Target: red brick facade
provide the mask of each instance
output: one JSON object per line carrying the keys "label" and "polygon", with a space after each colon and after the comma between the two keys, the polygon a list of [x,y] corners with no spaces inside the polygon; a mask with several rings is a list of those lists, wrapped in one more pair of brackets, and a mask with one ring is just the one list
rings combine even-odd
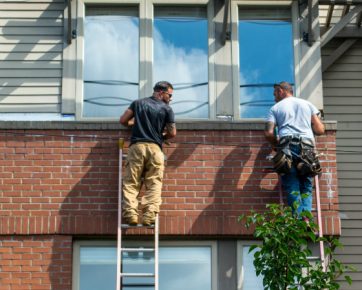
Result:
{"label": "red brick facade", "polygon": [[[128,138],[128,131],[110,130],[0,130],[0,290],[27,289],[70,289],[71,280],[72,238],[77,235],[108,236],[116,237],[118,180],[118,137]],[[207,236],[212,237],[233,236],[241,239],[251,234],[237,221],[239,215],[252,210],[263,210],[266,203],[279,203],[277,176],[270,170],[271,164],[266,158],[271,149],[265,141],[261,130],[179,130],[177,137],[171,145],[165,146],[164,151],[168,157],[163,190],[163,204],[161,208],[160,231],[162,235],[174,236]],[[320,183],[325,233],[340,235],[340,223],[338,215],[338,198],[336,168],[335,131],[329,130],[326,135],[317,138],[324,170]]]}

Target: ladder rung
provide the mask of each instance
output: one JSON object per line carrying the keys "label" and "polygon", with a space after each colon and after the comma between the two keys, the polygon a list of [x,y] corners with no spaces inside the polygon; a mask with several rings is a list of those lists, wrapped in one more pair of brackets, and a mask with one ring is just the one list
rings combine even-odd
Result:
{"label": "ladder rung", "polygon": [[121,251],[128,252],[154,252],[155,250],[151,248],[121,248]]}
{"label": "ladder rung", "polygon": [[306,258],[308,259],[306,260],[313,261],[319,260],[322,259],[318,256],[310,256]]}
{"label": "ladder rung", "polygon": [[133,225],[125,224],[121,224],[121,228],[125,229],[136,228],[150,228],[154,229],[155,227],[154,225],[146,226],[142,224]]}
{"label": "ladder rung", "polygon": [[120,276],[123,277],[151,277],[151,278],[156,276],[152,273],[120,273]]}
{"label": "ladder rung", "polygon": [[155,285],[155,283],[146,283],[140,284],[142,283],[138,284],[128,284],[124,283],[123,282],[122,287],[131,287],[129,288],[134,287],[154,287]]}

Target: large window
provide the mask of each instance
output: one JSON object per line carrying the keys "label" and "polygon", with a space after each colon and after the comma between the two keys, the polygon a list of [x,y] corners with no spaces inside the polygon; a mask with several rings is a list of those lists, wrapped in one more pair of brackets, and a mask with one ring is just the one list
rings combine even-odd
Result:
{"label": "large window", "polygon": [[[189,290],[213,290],[214,284],[212,271],[216,264],[215,257],[215,247],[212,243],[206,242],[200,243],[185,243],[181,246],[174,243],[161,245],[159,256],[159,276],[160,290],[183,290],[187,288]],[[75,245],[74,266],[74,290],[114,290],[116,286],[116,248],[113,243],[97,242],[77,242]],[[145,253],[129,253],[125,252],[123,256],[123,272],[137,273],[152,273],[154,269],[154,261],[153,254]],[[146,283],[153,282],[153,279],[145,278],[126,278],[123,283]],[[123,290],[135,289],[138,290],[151,289],[143,287],[124,287]],[[136,243],[132,243],[133,248]]]}
{"label": "large window", "polygon": [[83,66],[79,69],[82,80],[82,89],[78,89],[79,95],[78,109],[81,111],[80,118],[118,118],[133,100],[150,96],[154,82],[166,80],[174,84],[174,95],[172,104],[177,119],[208,119],[210,114],[209,103],[209,30],[208,9],[203,0],[203,5],[189,5],[182,5],[178,4],[171,6],[159,5],[157,1],[133,1],[133,6],[124,1],[114,4],[97,4],[93,1],[86,1],[80,10],[84,9],[84,21],[81,28],[84,32],[84,37],[79,49],[83,54]]}
{"label": "large window", "polygon": [[273,84],[282,81],[287,81],[294,84],[294,66],[293,37],[291,15],[291,7],[282,8],[278,7],[258,8],[239,6],[239,13],[238,31],[239,49],[239,70],[240,118],[265,118],[270,107],[274,104],[273,88]]}
{"label": "large window", "polygon": [[126,109],[132,101],[139,98],[139,28],[138,7],[106,6],[86,6],[84,25],[84,68],[83,117],[115,117],[120,115],[122,111]]}
{"label": "large window", "polygon": [[[106,4],[96,0],[78,0],[77,17],[85,21],[78,21],[75,58],[77,62],[76,96],[77,118],[84,119],[117,120],[132,101],[151,96],[154,82],[162,80],[170,81],[174,86],[174,96],[171,105],[175,113],[177,121],[189,119],[198,120],[217,119],[224,116],[228,116],[234,119],[263,119],[274,102],[273,84],[282,81],[287,81],[295,85],[296,97],[300,96],[300,79],[305,66],[300,65],[303,55],[298,20],[298,4],[285,1],[262,1],[258,4],[250,5],[251,1],[231,0],[231,13],[223,30],[224,17],[222,2],[203,0],[113,0]],[[230,26],[231,30],[231,41],[222,42]],[[65,82],[65,91],[70,91]]]}
{"label": "large window", "polygon": [[174,84],[174,100],[172,104],[176,117],[183,118],[209,118],[208,74],[208,29],[207,12],[206,7],[200,7],[196,6],[188,7],[179,7],[155,6],[154,11],[154,29],[153,34],[154,46],[153,78],[155,81],[162,80],[168,80]]}

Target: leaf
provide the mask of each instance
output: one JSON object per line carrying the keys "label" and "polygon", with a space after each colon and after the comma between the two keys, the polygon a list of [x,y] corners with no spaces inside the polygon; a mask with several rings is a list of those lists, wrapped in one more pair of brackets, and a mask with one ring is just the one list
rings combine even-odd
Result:
{"label": "leaf", "polygon": [[352,280],[350,276],[347,275],[344,277],[348,284],[351,285],[352,284]]}

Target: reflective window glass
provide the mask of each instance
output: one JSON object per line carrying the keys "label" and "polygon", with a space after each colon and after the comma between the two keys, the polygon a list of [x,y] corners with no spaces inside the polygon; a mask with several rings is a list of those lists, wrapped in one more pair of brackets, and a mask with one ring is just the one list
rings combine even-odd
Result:
{"label": "reflective window glass", "polygon": [[262,281],[262,277],[256,275],[255,268],[253,264],[255,250],[250,253],[249,252],[249,246],[243,246],[242,249],[242,270],[241,268],[242,274],[241,272],[242,278],[242,285],[241,289],[246,290],[262,290],[264,289]]}
{"label": "reflective window glass", "polygon": [[86,16],[84,22],[84,91],[83,117],[119,117],[132,101],[138,99],[139,95],[139,28],[138,7],[96,7],[86,7]]}
{"label": "reflective window glass", "polygon": [[[162,290],[193,290],[211,290],[211,246],[187,246],[183,247],[160,247],[159,258],[159,289]],[[114,290],[116,287],[116,247],[102,247],[80,246],[80,265],[79,290]],[[154,273],[154,258],[153,253],[130,253],[124,252],[123,257],[123,272],[127,273]],[[153,283],[153,278],[124,278],[123,284],[134,284]],[[150,287],[136,287],[123,287],[123,290],[131,290],[129,289],[143,290],[150,289]],[[187,282],[187,287],[184,286]]]}
{"label": "reflective window glass", "polygon": [[258,9],[239,9],[239,56],[240,102],[240,118],[262,118],[266,117],[268,110],[274,103],[273,88],[273,84],[283,81],[294,83],[294,63],[293,44],[292,25],[289,8],[269,9],[262,10]]}
{"label": "reflective window glass", "polygon": [[209,112],[208,79],[208,25],[207,21],[206,8],[194,6],[190,7],[172,7],[156,6],[155,9],[153,37],[154,45],[153,81],[165,80],[170,81],[174,86],[173,100],[171,104],[177,118],[208,118]]}

